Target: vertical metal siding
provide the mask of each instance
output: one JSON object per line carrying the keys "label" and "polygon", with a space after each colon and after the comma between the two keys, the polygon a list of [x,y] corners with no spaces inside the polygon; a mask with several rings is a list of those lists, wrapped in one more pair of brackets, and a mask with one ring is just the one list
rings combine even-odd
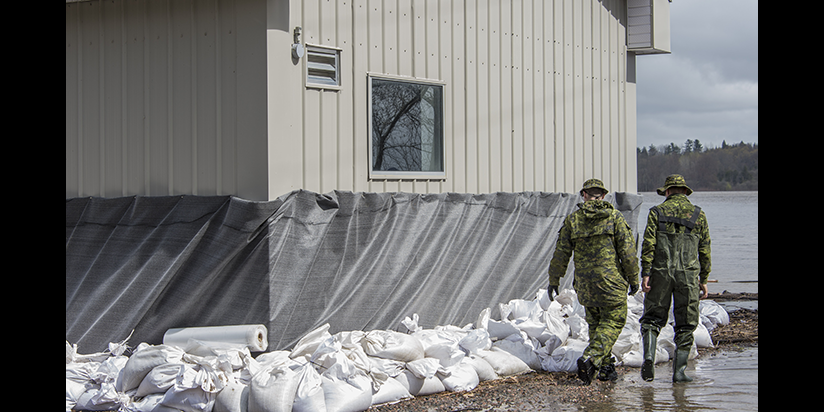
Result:
{"label": "vertical metal siding", "polygon": [[[270,199],[298,188],[321,192],[333,190],[485,193],[499,191],[576,192],[585,178],[601,177],[612,191],[635,191],[635,88],[626,82],[626,0],[173,0],[108,0],[66,4],[66,177],[67,197],[182,194],[232,194],[252,199]],[[444,125],[446,180],[368,180],[368,72],[441,80],[445,83]],[[291,61],[292,28],[302,26],[302,42],[341,48],[341,90],[306,89],[301,72],[306,59]]]}
{"label": "vertical metal siding", "polygon": [[[305,90],[303,98],[304,120],[304,189],[322,192],[331,190],[436,192],[555,191],[575,192],[587,177],[601,177],[612,190],[635,190],[634,134],[628,135],[627,105],[634,105],[634,93],[626,94],[626,4],[624,0],[472,0],[458,1],[412,0],[293,1],[301,10],[299,23],[308,42],[343,48],[343,69],[354,77],[338,92]],[[445,180],[368,180],[366,90],[366,72],[442,80],[445,86]],[[340,25],[351,22],[346,31]]]}
{"label": "vertical metal siding", "polygon": [[201,195],[236,194],[264,200],[268,194],[243,178],[258,173],[265,182],[266,157],[253,154],[266,151],[247,149],[252,144],[265,144],[265,111],[258,111],[257,121],[245,121],[244,107],[265,106],[264,90],[248,93],[247,83],[257,81],[258,86],[265,81],[265,58],[254,56],[248,49],[264,50],[265,20],[254,22],[254,14],[265,15],[265,2],[261,0],[107,0],[66,3],[66,96],[67,100],[66,125],[66,196],[102,196],[197,194]]}

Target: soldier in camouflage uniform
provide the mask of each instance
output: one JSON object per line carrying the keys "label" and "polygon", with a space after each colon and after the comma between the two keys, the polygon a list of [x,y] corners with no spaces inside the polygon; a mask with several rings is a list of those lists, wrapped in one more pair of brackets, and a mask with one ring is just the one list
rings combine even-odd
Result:
{"label": "soldier in camouflage uniform", "polygon": [[692,192],[681,175],[674,174],[667,177],[664,186],[656,190],[659,195],[666,196],[666,200],[650,210],[642,247],[641,260],[642,289],[645,293],[644,314],[640,320],[644,354],[641,373],[644,380],[651,382],[654,378],[654,364],[658,332],[667,323],[672,301],[673,308],[676,351],[673,367],[673,382],[692,381],[685,373],[688,357],[694,340],[693,333],[699,322],[699,299],[705,299],[708,292],[706,283],[711,269],[710,236],[705,213],[697,206],[692,205],[687,198]]}
{"label": "soldier in camouflage uniform", "polygon": [[627,287],[631,296],[639,288],[636,248],[631,230],[622,214],[602,198],[608,193],[600,179],[590,179],[585,182],[580,192],[585,202],[576,205],[580,208],[567,217],[559,233],[555,251],[549,267],[549,295],[552,300],[553,292],[557,294],[560,278],[564,276],[571,256],[574,252],[575,277],[573,283],[580,303],[586,308],[586,319],[589,326],[589,344],[578,361],[578,376],[588,385],[598,370],[600,380],[617,380],[611,350],[626,322],[627,312]]}

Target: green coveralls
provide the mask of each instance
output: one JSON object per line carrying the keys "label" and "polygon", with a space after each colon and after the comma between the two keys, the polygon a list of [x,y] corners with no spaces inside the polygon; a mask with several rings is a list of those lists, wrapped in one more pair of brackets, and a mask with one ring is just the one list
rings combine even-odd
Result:
{"label": "green coveralls", "polygon": [[555,251],[549,267],[549,286],[558,286],[566,271],[570,258],[574,252],[575,277],[574,285],[580,304],[586,308],[586,320],[589,326],[589,344],[581,356],[591,359],[596,369],[613,362],[611,351],[626,322],[627,312],[627,293],[629,284],[638,285],[638,266],[635,243],[632,232],[622,214],[608,202],[601,200],[591,200],[577,205],[579,209],[567,217],[559,233]]}
{"label": "green coveralls", "polygon": [[699,323],[699,283],[705,284],[711,269],[709,230],[705,214],[699,207],[692,205],[684,194],[674,194],[661,204],[651,209],[645,232],[641,256],[642,276],[650,276],[649,283],[650,291],[646,293],[644,303],[644,314],[640,320],[642,335],[649,330],[657,335],[668,320],[671,301],[673,306],[675,336],[674,341],[678,348],[689,350],[694,342],[693,333]]}

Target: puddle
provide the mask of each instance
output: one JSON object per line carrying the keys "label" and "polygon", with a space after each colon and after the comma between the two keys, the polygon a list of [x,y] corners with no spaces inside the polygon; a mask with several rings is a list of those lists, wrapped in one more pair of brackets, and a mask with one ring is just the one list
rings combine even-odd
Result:
{"label": "puddle", "polygon": [[610,383],[593,383],[613,387],[602,391],[610,397],[606,401],[577,406],[577,410],[602,412],[611,411],[695,411],[702,410],[745,411],[750,412],[758,410],[758,347],[754,347],[736,351],[729,351],[707,354],[688,362],[687,374],[693,378],[693,382],[675,384],[671,383],[672,361],[656,365],[656,380],[652,382],[642,381],[639,368],[619,376],[618,382]]}

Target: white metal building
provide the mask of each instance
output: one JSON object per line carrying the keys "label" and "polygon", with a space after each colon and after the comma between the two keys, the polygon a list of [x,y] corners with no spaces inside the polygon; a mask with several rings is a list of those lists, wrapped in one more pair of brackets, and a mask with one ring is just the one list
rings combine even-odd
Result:
{"label": "white metal building", "polygon": [[576,192],[586,178],[600,177],[611,191],[636,192],[636,122],[635,55],[669,52],[669,5],[667,0],[110,0],[66,1],[66,197],[115,197],[135,195],[233,195],[252,200],[270,200],[293,190],[438,193],[445,192],[480,193],[533,191]]}

